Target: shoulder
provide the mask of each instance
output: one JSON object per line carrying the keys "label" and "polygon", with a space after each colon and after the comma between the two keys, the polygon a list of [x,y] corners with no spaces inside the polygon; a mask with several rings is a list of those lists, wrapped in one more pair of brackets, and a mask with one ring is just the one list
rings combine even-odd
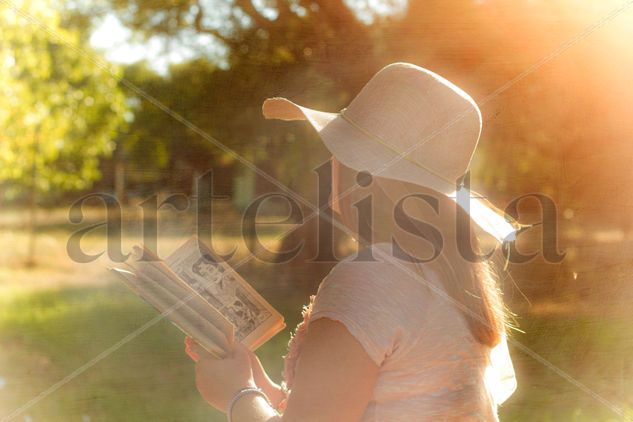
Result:
{"label": "shoulder", "polygon": [[409,293],[419,290],[424,286],[428,288],[428,284],[436,284],[437,275],[422,265],[416,265],[393,256],[390,243],[380,243],[368,247],[360,253],[347,257],[337,264],[324,279],[321,285],[322,289],[331,285],[342,287],[353,287],[363,290],[371,289],[372,291],[379,292],[386,290],[392,291],[396,288],[409,290]]}
{"label": "shoulder", "polygon": [[348,257],[337,264],[323,280],[316,295],[315,304],[317,309],[336,308],[344,312],[354,312],[366,315],[370,313],[389,319],[408,320],[417,319],[423,314],[422,309],[429,309],[429,302],[433,296],[432,292],[438,281],[430,278],[435,274],[425,272],[424,267],[400,260],[391,255],[391,246],[387,244],[371,245],[373,260],[358,259],[357,255]]}

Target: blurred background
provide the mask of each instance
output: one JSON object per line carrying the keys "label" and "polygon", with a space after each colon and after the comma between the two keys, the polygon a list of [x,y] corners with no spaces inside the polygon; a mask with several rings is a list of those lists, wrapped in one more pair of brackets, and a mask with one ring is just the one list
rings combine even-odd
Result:
{"label": "blurred background", "polygon": [[[237,247],[236,261],[248,256],[249,248],[284,249],[284,242],[306,239],[302,255],[284,265],[251,260],[238,269],[286,317],[289,328],[257,351],[278,381],[290,331],[300,319],[300,310],[334,263],[309,262],[316,253],[316,219],[285,236],[295,226],[283,201],[267,200],[258,218],[258,228],[241,237],[241,213],[257,196],[281,190],[236,158],[232,151],[316,204],[317,169],[329,156],[307,124],[264,121],[259,110],[264,97],[285,96],[310,107],[335,112],[346,106],[374,73],[389,62],[405,61],[431,69],[465,89],[481,106],[485,125],[472,170],[472,186],[502,208],[519,196],[539,191],[555,201],[557,214],[556,248],[565,255],[561,262],[548,262],[540,252],[531,262],[510,265],[501,280],[507,303],[516,316],[515,339],[559,369],[549,368],[524,349],[510,346],[520,387],[499,411],[503,421],[607,421],[633,419],[633,270],[630,265],[633,255],[633,114],[633,6],[618,0],[98,0],[0,0],[0,419],[27,421],[193,421],[224,420],[204,403],[195,390],[192,364],[183,351],[183,335],[167,321],[152,323],[157,314],[105,271],[117,258],[107,251],[106,208],[98,198],[86,199],[80,219],[69,220],[69,207],[88,193],[114,194],[120,204],[109,215],[121,221],[122,253],[142,240],[143,230],[156,223],[162,257],[195,232],[196,179],[212,169],[213,181],[213,244],[221,253]],[[65,250],[71,234],[86,228],[81,244],[93,262],[77,263]],[[187,210],[164,206],[154,216],[146,205],[176,193],[190,197]],[[516,242],[523,253],[542,251],[543,232],[536,226]],[[526,198],[519,206],[519,221],[528,223],[542,220],[538,201]],[[348,238],[335,232],[335,246],[340,258],[350,251]]]}

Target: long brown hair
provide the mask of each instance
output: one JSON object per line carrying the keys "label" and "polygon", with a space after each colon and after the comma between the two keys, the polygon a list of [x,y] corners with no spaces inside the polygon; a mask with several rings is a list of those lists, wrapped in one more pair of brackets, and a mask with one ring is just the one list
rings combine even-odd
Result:
{"label": "long brown hair", "polygon": [[[336,171],[338,183],[334,186],[333,195],[340,196],[338,207],[340,221],[357,235],[360,227],[365,227],[370,233],[369,239],[357,237],[360,247],[372,243],[397,241],[400,246],[412,256],[429,259],[428,254],[435,250],[437,256],[428,262],[415,265],[420,273],[424,266],[429,266],[439,274],[444,288],[465,319],[474,338],[481,344],[492,347],[499,343],[505,331],[506,313],[500,292],[497,287],[498,281],[494,266],[488,259],[471,262],[463,257],[458,248],[458,242],[469,240],[473,252],[480,254],[480,239],[473,230],[473,224],[470,225],[469,239],[457,238],[456,221],[459,211],[455,202],[444,195],[427,188],[404,182],[361,174],[334,160],[332,166]],[[417,236],[403,230],[395,223],[393,212],[397,202],[410,195],[424,195],[437,205],[438,214],[420,200],[411,200],[404,202],[407,215],[418,220],[427,221],[440,231],[443,244],[440,252],[432,245],[433,239],[422,240]],[[372,200],[372,221],[359,221],[355,206],[370,195]]]}

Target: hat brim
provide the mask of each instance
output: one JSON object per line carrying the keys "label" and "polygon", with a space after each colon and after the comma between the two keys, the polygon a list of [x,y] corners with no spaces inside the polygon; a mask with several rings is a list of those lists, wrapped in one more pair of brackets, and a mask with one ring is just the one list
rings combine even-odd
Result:
{"label": "hat brim", "polygon": [[365,171],[375,176],[403,181],[431,188],[446,195],[450,195],[455,192],[455,182],[450,182],[439,177],[429,170],[410,161],[398,152],[387,147],[378,140],[374,139],[348,122],[340,113],[334,113],[324,112],[304,107],[284,98],[277,97],[265,100],[262,109],[263,115],[268,119],[277,119],[289,121],[298,120],[307,120],[317,132],[328,149],[336,159],[346,166],[358,171]]}
{"label": "hat brim", "polygon": [[517,228],[503,218],[488,201],[471,191],[470,204],[464,204],[456,199],[456,181],[452,183],[438,176],[431,171],[410,161],[403,155],[389,148],[351,124],[339,113],[324,112],[301,106],[285,98],[276,97],[264,100],[262,111],[265,118],[289,121],[298,120],[307,120],[317,132],[327,148],[338,161],[356,171],[365,171],[375,176],[402,181],[430,188],[450,197],[466,210],[474,221],[484,230],[500,241],[514,240]]}

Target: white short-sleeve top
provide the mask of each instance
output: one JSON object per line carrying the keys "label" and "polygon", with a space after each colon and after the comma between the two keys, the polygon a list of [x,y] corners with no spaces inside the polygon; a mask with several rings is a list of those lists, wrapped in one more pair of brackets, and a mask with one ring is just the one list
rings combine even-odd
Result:
{"label": "white short-sleeve top", "polygon": [[[357,340],[380,369],[373,395],[362,421],[497,421],[497,406],[510,396],[517,386],[505,339],[492,350],[474,339],[461,312],[448,300],[437,293],[437,288],[444,290],[437,274],[425,267],[422,275],[414,265],[403,261],[393,262],[394,258],[384,259],[385,253],[391,254],[390,244],[372,245],[375,261],[364,262],[356,261],[351,257],[339,262],[322,282],[310,308],[306,311],[304,327],[318,318],[328,318],[341,322]],[[301,335],[297,335],[290,343],[286,364],[285,381],[290,384],[295,359],[300,359]]]}

